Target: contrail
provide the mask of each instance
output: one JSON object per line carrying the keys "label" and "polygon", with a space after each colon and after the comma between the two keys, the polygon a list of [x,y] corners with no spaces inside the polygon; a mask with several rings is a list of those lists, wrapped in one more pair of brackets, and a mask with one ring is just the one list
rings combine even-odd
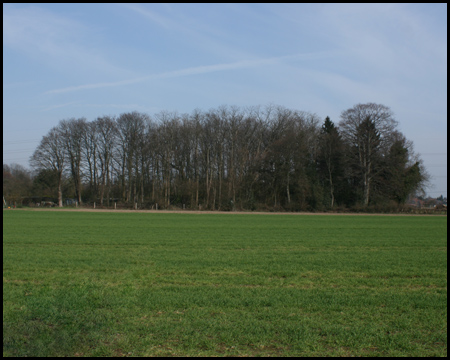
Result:
{"label": "contrail", "polygon": [[[312,53],[308,54],[300,54],[268,58],[248,60],[244,60],[235,62],[193,67],[140,77],[126,80],[111,82],[106,82],[82,85],[50,90],[43,94],[55,94],[90,89],[120,86],[143,82],[155,79],[170,78],[194,75],[222,71],[254,67],[278,62],[284,60],[307,59],[322,57],[326,54],[324,53]],[[326,56],[330,56],[328,52]]]}

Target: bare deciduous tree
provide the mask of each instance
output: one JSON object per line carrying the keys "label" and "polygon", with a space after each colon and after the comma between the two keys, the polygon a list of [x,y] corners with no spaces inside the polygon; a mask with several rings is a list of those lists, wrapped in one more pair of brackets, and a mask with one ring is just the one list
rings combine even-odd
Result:
{"label": "bare deciduous tree", "polygon": [[81,194],[82,190],[82,176],[81,169],[82,153],[83,139],[86,135],[87,127],[87,122],[85,118],[75,119],[73,118],[68,120],[62,120],[60,123],[62,138],[64,144],[67,157],[67,162],[70,169],[70,173],[74,184],[76,196],[78,203],[82,204],[82,198]]}
{"label": "bare deciduous tree", "polygon": [[51,129],[47,135],[43,137],[37,148],[31,157],[30,162],[31,167],[37,170],[48,169],[53,170],[56,172],[58,180],[58,206],[63,207],[62,188],[63,174],[66,164],[66,148],[64,142],[64,135],[60,125]]}
{"label": "bare deciduous tree", "polygon": [[137,112],[121,114],[118,118],[105,116],[88,123],[85,119],[71,119],[62,121],[45,136],[30,162],[38,169],[50,169],[60,177],[59,194],[64,169],[71,175],[77,198],[103,202],[112,197],[129,204],[159,203],[159,207],[184,206],[217,210],[233,209],[280,208],[295,210],[321,209],[340,204],[351,206],[360,201],[365,205],[388,198],[402,203],[408,194],[425,183],[426,173],[421,162],[408,150],[413,147],[396,129],[397,123],[387,106],[370,103],[357,105],[341,113],[341,121],[336,128],[328,118],[321,130],[318,117],[314,114],[271,105],[264,108],[256,107],[243,109],[235,106],[224,106],[204,112],[197,110],[190,114],[163,111],[155,115],[153,121],[148,115]]}
{"label": "bare deciduous tree", "polygon": [[376,174],[380,169],[378,160],[383,149],[389,145],[390,135],[396,128],[397,122],[394,118],[392,111],[386,106],[380,104],[370,103],[356,105],[352,108],[342,112],[339,125],[343,138],[353,151],[349,152],[349,158],[356,176],[358,177],[362,184],[363,189],[363,202],[366,207],[369,203],[372,180]]}
{"label": "bare deciduous tree", "polygon": [[112,160],[114,153],[113,153],[117,140],[117,130],[115,118],[108,116],[102,116],[104,117],[99,117],[93,122],[97,136],[98,157],[100,165],[100,205],[103,205],[105,192],[105,187],[107,190],[107,202],[109,206],[110,194]]}

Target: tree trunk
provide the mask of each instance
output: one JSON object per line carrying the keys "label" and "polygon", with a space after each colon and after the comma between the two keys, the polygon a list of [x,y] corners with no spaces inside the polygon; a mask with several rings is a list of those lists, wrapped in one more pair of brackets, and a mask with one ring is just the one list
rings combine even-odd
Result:
{"label": "tree trunk", "polygon": [[58,184],[58,205],[59,207],[63,207],[62,190],[62,172],[59,173]]}
{"label": "tree trunk", "polygon": [[286,188],[287,194],[288,203],[289,205],[291,201],[290,196],[289,180],[289,171],[287,174],[287,184]]}
{"label": "tree trunk", "polygon": [[330,186],[331,204],[331,208],[333,208],[334,204],[334,187],[333,183],[331,167],[329,163],[328,164],[329,178]]}
{"label": "tree trunk", "polygon": [[109,165],[107,165],[106,168],[106,173],[107,191],[107,204],[109,207],[110,203],[110,191],[111,185],[109,171]]}
{"label": "tree trunk", "polygon": [[369,204],[369,200],[370,182],[370,178],[368,173],[366,173],[364,177],[364,203],[366,206]]}
{"label": "tree trunk", "polygon": [[209,157],[210,159],[209,153],[209,149],[208,147],[206,157],[207,155],[206,168],[206,191],[207,195],[206,202],[206,206],[209,206],[210,186],[210,184],[209,177],[210,177],[209,172]]}

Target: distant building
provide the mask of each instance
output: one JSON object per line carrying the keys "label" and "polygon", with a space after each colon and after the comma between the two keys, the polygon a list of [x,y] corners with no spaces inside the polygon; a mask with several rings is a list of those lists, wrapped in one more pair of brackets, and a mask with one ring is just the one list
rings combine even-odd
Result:
{"label": "distant building", "polygon": [[433,198],[429,197],[425,199],[422,199],[417,197],[413,197],[408,200],[406,204],[413,207],[420,208],[426,208],[433,209],[431,208],[441,207],[446,208],[447,206],[447,198],[439,197],[441,198]]}
{"label": "distant building", "polygon": [[416,197],[415,197],[408,200],[407,205],[414,206],[412,207],[420,208],[424,207],[424,200],[422,200]]}

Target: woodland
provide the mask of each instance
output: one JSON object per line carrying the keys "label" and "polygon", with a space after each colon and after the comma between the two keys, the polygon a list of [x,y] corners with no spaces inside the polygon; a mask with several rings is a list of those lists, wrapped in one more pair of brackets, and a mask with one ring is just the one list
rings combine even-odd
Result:
{"label": "woodland", "polygon": [[114,203],[142,208],[214,210],[305,211],[324,211],[336,209],[353,209],[384,208],[394,210],[403,205],[407,199],[425,187],[429,177],[420,156],[414,153],[413,144],[398,129],[398,123],[391,109],[383,104],[368,103],[356,105],[342,112],[338,124],[328,117],[322,119],[312,113],[274,105],[249,107],[223,106],[205,111],[197,109],[188,114],[164,111],[152,116],[135,111],[115,116],[102,116],[90,121],[85,118],[64,118],[42,138],[29,161],[30,170],[16,164],[3,164],[3,194],[5,199],[23,204],[35,205],[43,198],[53,199],[57,206],[67,205],[68,199],[80,206],[95,203],[101,207],[110,207]]}

